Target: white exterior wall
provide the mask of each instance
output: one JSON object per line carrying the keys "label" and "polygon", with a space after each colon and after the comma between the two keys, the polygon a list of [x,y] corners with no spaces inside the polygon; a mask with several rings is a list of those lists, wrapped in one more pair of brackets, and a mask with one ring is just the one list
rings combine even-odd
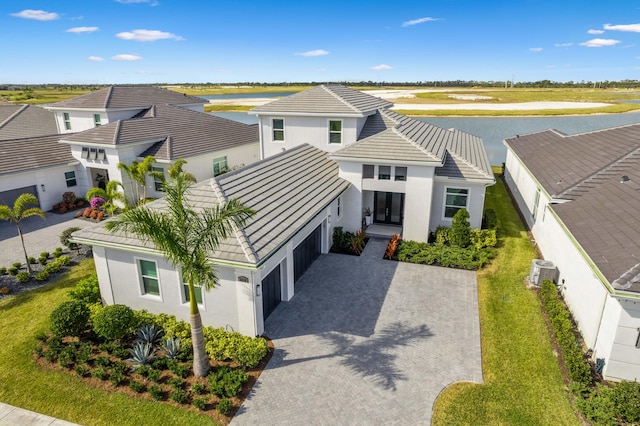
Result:
{"label": "white exterior wall", "polygon": [[446,218],[445,215],[446,188],[453,188],[468,189],[467,206],[467,210],[470,216],[469,220],[471,228],[481,228],[484,207],[486,188],[486,184],[460,180],[436,178],[433,188],[433,201],[431,209],[431,218],[429,228],[432,232],[439,226],[451,227],[452,223],[452,218]]}
{"label": "white exterior wall", "polygon": [[[512,151],[508,149],[506,158],[504,175],[506,183],[516,200],[518,207],[524,218],[528,227],[532,230],[534,219],[533,221],[534,214],[533,210],[535,201],[535,195],[539,188],[537,183],[529,173],[522,165]],[[544,190],[540,188],[540,197],[539,208],[537,214],[539,214],[543,206],[543,198],[550,199]]]}
{"label": "white exterior wall", "polygon": [[339,177],[349,182],[352,186],[343,194],[342,199],[345,209],[339,224],[334,226],[342,226],[345,231],[354,232],[362,228],[362,219],[364,215],[363,196],[362,164],[353,162],[339,161]]}
{"label": "white exterior wall", "polygon": [[403,230],[402,235],[403,239],[424,242],[428,241],[431,210],[433,199],[434,173],[436,168],[423,166],[408,166],[407,171],[406,190],[404,212]]}
{"label": "white exterior wall", "polygon": [[[0,192],[34,185],[36,186],[41,209],[45,211],[51,210],[54,205],[62,201],[62,196],[64,192],[70,191],[74,192],[78,195],[79,182],[78,178],[82,173],[77,165],[65,165],[6,175],[0,177]],[[76,177],[77,186],[67,187],[65,172],[75,171]]]}
{"label": "white exterior wall", "polygon": [[[609,297],[607,313],[609,317],[601,328],[608,327],[601,331],[601,341],[606,336],[606,343],[611,345],[611,352],[605,364],[604,375],[608,380],[619,380],[636,381],[640,380],[640,349],[636,347],[640,332],[640,300]],[[596,357],[603,357],[602,354],[596,353]]]}
{"label": "white exterior wall", "polygon": [[[262,147],[262,157],[266,158],[302,144],[307,143],[327,152],[334,152],[356,141],[359,133],[366,120],[365,118],[323,117],[285,116],[272,115],[274,116],[259,116],[259,123]],[[342,120],[342,144],[329,144],[329,120]],[[284,141],[273,141],[272,118],[284,119]]]}

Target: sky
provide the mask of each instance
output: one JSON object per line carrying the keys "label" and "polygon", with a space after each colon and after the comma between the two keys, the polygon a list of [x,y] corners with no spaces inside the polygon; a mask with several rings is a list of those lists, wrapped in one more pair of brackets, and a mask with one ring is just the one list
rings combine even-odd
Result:
{"label": "sky", "polygon": [[585,1],[567,0],[482,1],[476,0],[317,1],[125,0],[20,0],[0,2],[0,84],[91,84],[285,82],[326,82],[339,81],[408,82],[453,80],[504,81],[591,81],[640,79],[640,0]]}

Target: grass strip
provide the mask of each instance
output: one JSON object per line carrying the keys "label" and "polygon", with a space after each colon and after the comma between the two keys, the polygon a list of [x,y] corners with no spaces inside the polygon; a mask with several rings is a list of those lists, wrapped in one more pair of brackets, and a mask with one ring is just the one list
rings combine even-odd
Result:
{"label": "grass strip", "polygon": [[87,259],[50,284],[35,290],[23,292],[7,298],[0,302],[0,330],[2,330],[0,350],[0,401],[23,408],[84,425],[136,425],[151,424],[212,425],[212,419],[187,410],[152,401],[133,398],[117,392],[109,392],[87,386],[80,378],[68,372],[41,369],[35,364],[32,354],[35,343],[34,334],[48,330],[49,315],[58,304],[67,299],[67,291],[75,286],[77,282],[95,272],[93,260]]}
{"label": "grass strip", "polygon": [[522,279],[528,274],[531,260],[536,257],[524,227],[507,193],[502,180],[498,179],[495,185],[487,189],[485,208],[495,210],[498,218],[498,255],[489,266],[478,272],[478,287],[484,384],[456,383],[444,390],[438,397],[434,406],[433,425],[580,425],[565,389],[557,359],[553,354],[553,349],[536,292],[526,289]]}

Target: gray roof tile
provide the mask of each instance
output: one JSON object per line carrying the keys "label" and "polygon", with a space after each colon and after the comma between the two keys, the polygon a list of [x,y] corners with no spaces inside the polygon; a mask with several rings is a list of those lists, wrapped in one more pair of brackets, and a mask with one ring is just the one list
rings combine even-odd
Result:
{"label": "gray roof tile", "polygon": [[112,86],[75,97],[49,105],[55,108],[80,108],[101,109],[134,108],[138,107],[143,108],[153,105],[166,104],[175,105],[198,104],[204,104],[209,101],[199,98],[186,95],[158,87],[148,86]]}
{"label": "gray roof tile", "polygon": [[29,138],[0,141],[0,175],[38,169],[42,168],[62,165],[77,162],[73,157],[68,145],[58,143],[60,135],[49,135]]}
{"label": "gray roof tile", "polygon": [[11,105],[0,105],[0,140],[16,139],[58,134],[58,131],[55,119],[55,114],[39,106],[33,105]]}
{"label": "gray roof tile", "polygon": [[366,116],[381,108],[387,108],[394,105],[390,102],[341,85],[320,85],[305,91],[294,94],[255,108],[249,112],[259,114],[276,114],[280,113],[295,114],[322,114],[332,116],[342,116],[346,115],[359,116]]}

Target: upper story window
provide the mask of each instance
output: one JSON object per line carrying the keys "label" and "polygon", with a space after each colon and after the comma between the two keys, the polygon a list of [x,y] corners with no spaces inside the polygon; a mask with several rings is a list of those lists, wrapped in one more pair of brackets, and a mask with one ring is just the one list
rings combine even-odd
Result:
{"label": "upper story window", "polygon": [[66,130],[71,130],[71,125],[69,113],[65,112],[63,113],[64,125]]}
{"label": "upper story window", "polygon": [[219,175],[227,172],[228,170],[227,165],[227,161],[226,157],[227,156],[213,159],[213,170],[214,176],[218,176]]}
{"label": "upper story window", "polygon": [[272,118],[272,129],[273,135],[272,140],[275,141],[284,141],[284,119],[278,119],[274,118],[273,120]]}
{"label": "upper story window", "polygon": [[468,198],[468,194],[469,190],[462,188],[446,188],[445,200],[444,213],[444,218],[453,218],[457,211],[463,208],[467,208]]}
{"label": "upper story window", "polygon": [[407,167],[402,167],[396,166],[395,169],[395,180],[398,181],[406,181],[407,171]]}
{"label": "upper story window", "polygon": [[142,285],[143,294],[148,294],[158,296],[160,295],[159,283],[156,262],[140,259],[139,260],[139,269]]}
{"label": "upper story window", "polygon": [[76,177],[75,175],[75,171],[71,171],[69,172],[65,172],[65,176],[66,186],[68,187],[72,187],[77,185]]}
{"label": "upper story window", "polygon": [[329,144],[342,144],[342,120],[329,120]]}
{"label": "upper story window", "polygon": [[162,192],[164,192],[163,186],[164,184],[164,169],[161,167],[152,167],[152,172],[156,172],[153,176],[154,181],[154,185],[155,191]]}
{"label": "upper story window", "polygon": [[379,166],[378,169],[378,179],[381,180],[390,180],[391,176],[391,166]]}
{"label": "upper story window", "polygon": [[94,126],[96,127],[101,126],[101,118],[100,114],[95,114],[93,115],[94,119]]}
{"label": "upper story window", "polygon": [[337,214],[338,218],[341,218],[342,212],[342,204],[341,200],[342,198],[340,195],[337,199]]}
{"label": "upper story window", "polygon": [[[184,277],[180,273],[180,278],[182,283],[183,299],[185,303],[190,303],[189,285],[185,282]],[[202,286],[194,285],[195,300],[198,305],[203,305]]]}
{"label": "upper story window", "polygon": [[363,173],[363,178],[368,179],[374,179],[375,167],[374,165],[363,164],[363,170],[362,175]]}

